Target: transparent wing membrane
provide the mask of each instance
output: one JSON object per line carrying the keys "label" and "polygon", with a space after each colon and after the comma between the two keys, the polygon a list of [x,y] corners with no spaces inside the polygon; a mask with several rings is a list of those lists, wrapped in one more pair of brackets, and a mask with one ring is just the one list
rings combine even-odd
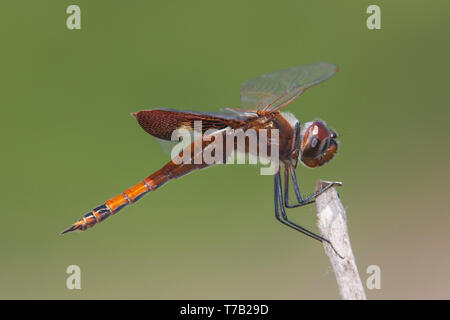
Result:
{"label": "transparent wing membrane", "polygon": [[337,71],[337,66],[327,62],[320,62],[312,64],[300,66],[265,74],[247,81],[241,86],[241,99],[242,107],[246,109],[257,109],[270,112],[278,110],[289,104],[308,88],[329,78]]}

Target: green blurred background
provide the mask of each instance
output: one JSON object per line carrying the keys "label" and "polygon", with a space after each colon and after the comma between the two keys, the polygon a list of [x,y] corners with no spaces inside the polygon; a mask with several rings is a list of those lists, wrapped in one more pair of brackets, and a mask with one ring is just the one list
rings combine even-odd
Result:
{"label": "green blurred background", "polygon": [[[240,83],[263,73],[318,61],[335,62],[341,70],[333,78],[309,91],[287,108],[303,122],[321,118],[342,135],[340,152],[332,163],[314,171],[299,165],[297,171],[304,194],[312,192],[317,178],[344,181],[339,192],[346,207],[353,248],[364,284],[369,264],[381,267],[381,290],[366,290],[370,299],[450,298],[449,213],[447,200],[449,175],[449,63],[450,5],[448,1],[148,1],[38,1],[2,1],[0,5],[1,65],[0,91],[2,152],[1,167],[0,298],[49,299],[111,298],[116,299],[339,299],[333,272],[320,244],[281,225],[274,218],[272,176],[261,176],[257,166],[217,166],[173,181],[88,232],[58,236],[59,232],[93,208],[159,169],[169,159],[155,140],[146,134],[129,114],[140,109],[163,107],[211,111],[230,106],[239,107]],[[66,268],[73,263],[82,267],[82,290],[66,289]],[[82,30],[66,29],[66,9],[71,3],[81,6]],[[381,7],[382,30],[366,29],[366,7],[375,3]],[[315,208],[291,209],[292,219],[315,230]]]}

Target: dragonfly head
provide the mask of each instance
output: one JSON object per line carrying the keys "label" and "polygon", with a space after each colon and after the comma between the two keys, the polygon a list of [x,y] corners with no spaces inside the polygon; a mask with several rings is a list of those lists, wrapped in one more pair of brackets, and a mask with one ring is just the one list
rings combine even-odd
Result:
{"label": "dragonfly head", "polygon": [[335,131],[329,129],[323,121],[318,120],[306,123],[302,131],[301,135],[300,158],[301,162],[307,166],[312,168],[320,166],[332,159],[336,153],[338,148],[337,135]]}

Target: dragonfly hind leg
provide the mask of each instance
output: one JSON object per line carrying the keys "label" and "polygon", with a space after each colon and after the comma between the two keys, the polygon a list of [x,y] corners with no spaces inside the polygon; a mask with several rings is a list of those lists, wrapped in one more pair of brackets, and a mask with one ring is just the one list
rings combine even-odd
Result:
{"label": "dragonfly hind leg", "polygon": [[[333,186],[340,183],[331,183],[321,190],[301,202],[302,198],[298,196],[299,204],[288,207],[284,200],[289,198],[285,195],[289,192],[287,187],[283,198],[283,190],[282,188],[280,172],[278,171],[275,177],[274,189],[275,193],[275,197],[274,201],[275,205],[275,215],[277,220],[293,229],[302,233],[318,241],[322,242],[326,242],[340,258],[344,258],[334,247],[330,240],[327,239],[298,225],[289,219],[287,215],[285,210],[285,206],[289,208],[305,205],[315,201],[308,198],[316,197],[323,192]],[[296,183],[295,172],[292,180],[295,180],[293,184],[297,186],[298,191],[298,186]],[[300,196],[300,192],[296,193],[296,195]]]}
{"label": "dragonfly hind leg", "polygon": [[310,231],[309,230],[298,225],[289,219],[287,215],[285,210],[285,206],[283,198],[283,191],[282,189],[280,173],[279,172],[275,175],[274,190],[275,196],[274,200],[275,208],[275,216],[278,221],[287,226],[308,236],[320,242],[324,241],[331,244],[330,241]]}

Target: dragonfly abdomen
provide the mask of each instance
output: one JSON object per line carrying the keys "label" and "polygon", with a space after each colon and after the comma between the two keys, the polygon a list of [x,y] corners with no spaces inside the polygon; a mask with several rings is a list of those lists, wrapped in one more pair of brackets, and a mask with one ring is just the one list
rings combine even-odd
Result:
{"label": "dragonfly abdomen", "polygon": [[86,214],[80,219],[71,226],[60,233],[62,234],[73,231],[84,231],[103,221],[110,216],[115,214],[128,205],[134,203],[148,192],[153,190],[150,184],[143,181],[138,184],[126,190],[121,194],[107,201],[103,204],[95,208],[91,211]]}
{"label": "dragonfly abdomen", "polygon": [[61,232],[61,234],[73,231],[84,231],[103,221],[110,216],[115,214],[127,206],[135,202],[149,192],[157,189],[170,180],[178,178],[190,172],[195,169],[200,169],[206,166],[205,165],[185,164],[175,164],[172,160],[163,167],[134,186],[126,190],[121,194],[107,201],[103,204],[95,208],[86,214],[80,219],[68,228]]}

